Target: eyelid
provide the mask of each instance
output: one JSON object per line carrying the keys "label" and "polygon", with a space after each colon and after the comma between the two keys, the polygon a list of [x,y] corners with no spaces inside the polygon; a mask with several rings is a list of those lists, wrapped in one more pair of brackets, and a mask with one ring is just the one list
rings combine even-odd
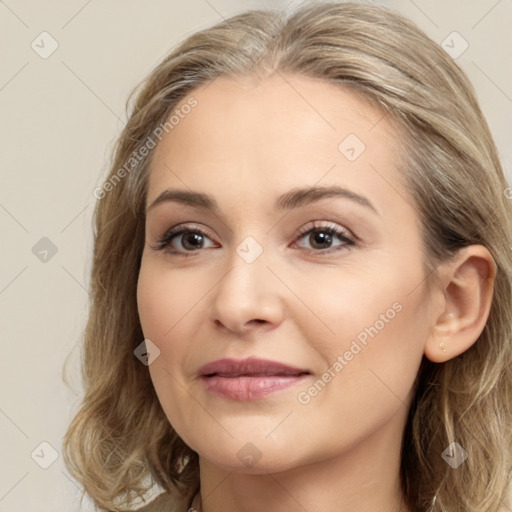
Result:
{"label": "eyelid", "polygon": [[336,223],[329,221],[321,221],[313,220],[311,226],[309,223],[301,227],[294,236],[296,239],[300,238],[311,231],[325,229],[323,230],[335,232],[339,236],[343,235],[343,236],[348,239],[354,240],[358,237],[354,236],[351,231],[344,227]]}
{"label": "eyelid", "polygon": [[[166,248],[169,244],[173,238],[185,232],[197,232],[209,238],[210,239],[214,238],[208,233],[206,229],[198,227],[191,223],[182,223],[184,224],[179,224],[169,229],[163,233],[163,235],[159,236],[157,240],[155,245],[151,245],[151,248],[157,250],[162,250]],[[177,252],[179,251],[172,251],[172,253],[183,254],[191,253],[195,251]]]}
{"label": "eyelid", "polygon": [[308,224],[300,228],[293,241],[292,246],[296,246],[297,242],[306,235],[315,231],[325,231],[329,232],[345,243],[344,244],[323,250],[319,250],[304,248],[308,252],[321,255],[336,253],[345,249],[349,249],[356,244],[356,240],[359,240],[351,231],[344,227],[335,223],[328,221],[312,221],[312,225]]}
{"label": "eyelid", "polygon": [[[340,246],[340,249],[332,248],[322,250],[318,250],[298,247],[304,250],[318,254],[328,254],[349,248],[355,244],[358,237],[346,228],[331,221],[323,221],[313,220],[303,226],[296,231],[291,244],[292,247],[297,247],[297,242],[306,235],[311,232],[324,230],[330,232],[340,240],[345,243]],[[207,230],[192,223],[183,223],[175,226],[168,230],[156,240],[156,245],[150,245],[153,250],[163,250],[170,245],[172,239],[187,232],[196,232],[214,241],[214,237],[211,237]],[[200,248],[196,251],[178,251],[174,250],[166,252],[174,255],[187,256],[191,256],[200,251]]]}

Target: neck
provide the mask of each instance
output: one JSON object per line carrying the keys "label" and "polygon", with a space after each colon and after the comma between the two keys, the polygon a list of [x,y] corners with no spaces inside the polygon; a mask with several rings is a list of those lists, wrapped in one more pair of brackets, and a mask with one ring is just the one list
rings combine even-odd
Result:
{"label": "neck", "polygon": [[201,492],[193,507],[199,511],[208,512],[257,512],[264,510],[271,512],[283,511],[318,512],[327,510],[369,512],[408,512],[401,489],[399,472],[400,464],[401,434],[403,429],[396,426],[404,426],[406,411],[398,413],[385,425],[354,445],[350,449],[329,458],[321,458],[316,461],[296,466],[285,471],[273,472],[271,467],[261,466],[258,474],[245,474],[217,467],[211,462],[200,457],[200,476]]}

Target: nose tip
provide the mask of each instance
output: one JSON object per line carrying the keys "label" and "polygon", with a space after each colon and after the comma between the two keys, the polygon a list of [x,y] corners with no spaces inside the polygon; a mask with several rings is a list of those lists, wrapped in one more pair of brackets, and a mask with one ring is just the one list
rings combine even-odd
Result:
{"label": "nose tip", "polygon": [[279,288],[274,276],[269,270],[263,260],[259,258],[251,263],[247,263],[244,258],[235,255],[236,259],[229,272],[225,274],[216,288],[212,302],[211,316],[216,327],[225,328],[240,335],[255,328],[272,327],[279,323],[282,319],[282,303],[279,294]]}
{"label": "nose tip", "polygon": [[[252,326],[264,325],[268,323],[268,320],[261,319],[259,318],[255,318],[257,319],[253,319],[249,320],[239,327],[237,328],[234,324],[232,329],[231,330],[241,333],[248,329],[251,325]],[[223,325],[222,321],[217,318],[217,319],[213,320],[218,327],[222,327]]]}
{"label": "nose tip", "polygon": [[274,328],[280,321],[280,315],[277,307],[262,307],[261,303],[255,304],[246,302],[245,305],[230,306],[226,303],[219,304],[217,303],[214,309],[214,322],[217,328],[224,329],[241,336],[256,329],[269,328]]}

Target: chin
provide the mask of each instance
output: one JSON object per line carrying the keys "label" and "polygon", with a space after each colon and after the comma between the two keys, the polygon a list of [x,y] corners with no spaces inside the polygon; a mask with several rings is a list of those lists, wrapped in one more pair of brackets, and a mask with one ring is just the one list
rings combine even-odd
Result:
{"label": "chin", "polygon": [[249,461],[241,460],[237,457],[233,457],[225,453],[221,454],[210,454],[200,455],[200,460],[204,458],[208,459],[210,463],[223,470],[239,474],[254,475],[264,475],[270,473],[278,473],[292,469],[300,465],[299,461],[291,460],[289,456],[278,454],[263,454],[257,462],[253,463]]}
{"label": "chin", "polygon": [[[232,432],[235,437],[220,441],[203,438],[197,443],[191,443],[190,447],[199,454],[200,459],[206,460],[211,464],[226,471],[233,472],[240,474],[254,475],[280,472],[289,470],[299,466],[313,462],[314,457],[308,457],[306,453],[297,451],[296,443],[290,443],[283,440],[270,440],[264,436],[266,434],[242,437],[236,436],[236,432]],[[294,436],[287,436],[290,440]]]}

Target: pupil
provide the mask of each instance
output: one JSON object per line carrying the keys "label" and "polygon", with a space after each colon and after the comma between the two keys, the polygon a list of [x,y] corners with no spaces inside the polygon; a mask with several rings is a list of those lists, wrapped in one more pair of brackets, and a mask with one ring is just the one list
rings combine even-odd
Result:
{"label": "pupil", "polygon": [[[327,244],[329,245],[332,241],[332,235],[328,233],[324,232],[316,232],[316,234],[312,234],[312,237],[310,241],[314,241],[315,242],[311,244],[314,248],[316,243],[317,244],[323,245]],[[324,247],[319,247],[322,248],[326,248]]]}
{"label": "pupil", "polygon": [[[198,233],[193,233],[186,236],[183,239],[183,245],[186,249],[187,248],[197,249],[201,244],[202,235]],[[191,242],[190,246],[189,243],[192,239],[192,244]],[[193,241],[194,239],[196,242],[195,244]],[[188,248],[187,246],[188,244],[189,246]]]}

